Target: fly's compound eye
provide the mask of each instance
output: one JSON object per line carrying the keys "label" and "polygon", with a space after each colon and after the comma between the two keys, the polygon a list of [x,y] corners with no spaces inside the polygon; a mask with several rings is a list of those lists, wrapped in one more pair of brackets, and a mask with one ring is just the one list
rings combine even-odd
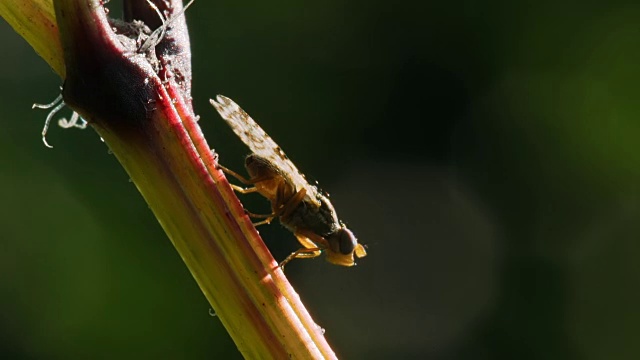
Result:
{"label": "fly's compound eye", "polygon": [[336,235],[338,248],[336,250],[340,253],[344,255],[351,255],[357,245],[357,240],[354,234],[349,230],[345,228],[341,228]]}

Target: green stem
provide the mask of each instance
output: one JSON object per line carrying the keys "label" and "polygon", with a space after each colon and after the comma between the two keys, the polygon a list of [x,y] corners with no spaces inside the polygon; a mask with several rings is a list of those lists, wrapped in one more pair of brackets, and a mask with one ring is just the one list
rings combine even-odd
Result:
{"label": "green stem", "polygon": [[[45,22],[59,25],[60,40],[39,53],[59,54],[60,58],[44,58],[64,80],[63,97],[66,103],[83,116],[100,135],[127,172],[150,207],[241,352],[246,358],[336,358],[319,328],[311,318],[263,242],[223,174],[216,167],[216,158],[203,136],[191,106],[190,85],[190,56],[185,21],[177,21],[155,48],[155,53],[137,54],[138,48],[123,44],[113,32],[99,0],[57,0],[55,4],[57,23],[50,12]],[[57,37],[57,27],[50,27],[48,33],[37,26],[29,34],[40,39]],[[182,3],[174,0],[168,3],[156,0],[156,5],[172,11],[180,9]],[[0,15],[7,17],[6,6],[0,6]],[[10,23],[28,24],[28,21],[16,20]],[[62,52],[56,53],[55,48],[61,43]],[[17,20],[20,15],[10,12]],[[29,40],[31,44],[43,42]]]}

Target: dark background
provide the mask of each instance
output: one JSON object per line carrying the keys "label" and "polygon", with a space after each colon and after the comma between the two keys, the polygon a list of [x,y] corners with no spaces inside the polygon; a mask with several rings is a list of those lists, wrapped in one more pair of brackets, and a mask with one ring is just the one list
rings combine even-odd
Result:
{"label": "dark background", "polygon": [[[508,1],[409,2],[396,4],[387,1],[197,1],[187,13],[193,52],[193,101],[207,138],[225,166],[242,171],[242,159],[247,151],[207,102],[218,93],[229,96],[245,108],[287,152],[299,168],[328,191],[341,216],[370,252],[355,268],[341,268],[320,260],[293,261],[286,273],[340,357],[350,359],[636,359],[640,357],[640,261],[640,181],[640,91],[640,6],[620,2]],[[123,169],[92,130],[50,128],[48,139],[55,149],[44,148],[39,136],[47,111],[30,109],[32,102],[48,102],[57,96],[61,80],[3,20],[0,24],[0,103],[1,109],[0,160],[0,353],[9,358],[115,358],[229,359],[241,357],[182,262]],[[294,237],[277,224],[259,229],[278,260],[298,248]],[[248,194],[242,201],[254,212],[267,208],[266,200]]]}

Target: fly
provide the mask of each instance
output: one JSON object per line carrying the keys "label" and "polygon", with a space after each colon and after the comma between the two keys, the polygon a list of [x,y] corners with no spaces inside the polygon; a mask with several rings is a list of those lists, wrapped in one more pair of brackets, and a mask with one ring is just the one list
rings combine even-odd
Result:
{"label": "fly", "polygon": [[366,256],[365,247],[357,242],[357,238],[338,218],[335,210],[329,199],[314,186],[310,185],[282,150],[254,120],[231,99],[218,94],[217,101],[210,99],[211,103],[236,134],[253,152],[245,158],[245,167],[249,175],[248,179],[231,170],[221,167],[224,172],[236,178],[244,184],[253,186],[246,189],[232,185],[235,190],[243,194],[256,192],[268,199],[271,203],[272,213],[268,215],[260,215],[248,213],[251,217],[264,218],[254,225],[269,224],[276,216],[284,226],[292,231],[302,246],[279,264],[282,269],[293,258],[316,258],[324,251],[328,261],[334,264],[345,266],[355,266],[354,256],[358,258]]}

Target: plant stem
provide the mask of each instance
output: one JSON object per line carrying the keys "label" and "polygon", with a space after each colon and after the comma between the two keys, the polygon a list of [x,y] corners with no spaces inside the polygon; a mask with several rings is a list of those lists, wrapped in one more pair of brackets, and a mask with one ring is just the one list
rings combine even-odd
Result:
{"label": "plant stem", "polygon": [[[174,19],[164,35],[148,52],[140,53],[134,37],[123,40],[122,33],[115,33],[99,0],[56,0],[54,4],[57,21],[46,10],[39,13],[50,15],[31,31],[19,33],[30,34],[32,46],[57,37],[59,27],[59,41],[53,41],[50,49],[40,49],[38,53],[52,55],[43,57],[64,80],[63,97],[66,104],[82,115],[104,140],[140,191],[241,352],[246,358],[336,358],[319,328],[312,319],[266,247],[223,174],[216,167],[217,158],[204,138],[191,105],[191,78],[189,41],[184,17]],[[128,11],[137,18],[151,24],[157,14],[146,8],[129,4]],[[153,0],[154,5],[172,15],[178,13],[182,6],[180,1]],[[10,24],[31,24],[12,13],[17,20]],[[25,0],[24,4],[39,4],[46,8],[46,2]],[[0,15],[7,17],[6,6],[0,6]],[[58,25],[47,28],[41,25],[49,22]],[[55,52],[60,43],[62,52]]]}

